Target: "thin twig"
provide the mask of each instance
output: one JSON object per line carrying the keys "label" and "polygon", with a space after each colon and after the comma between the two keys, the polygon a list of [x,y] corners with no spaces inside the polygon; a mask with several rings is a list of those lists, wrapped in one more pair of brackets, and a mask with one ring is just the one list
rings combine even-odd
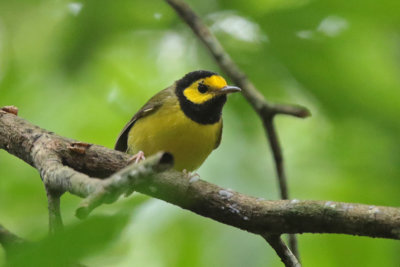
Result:
{"label": "thin twig", "polygon": [[[289,199],[287,181],[284,168],[282,152],[277,134],[273,122],[275,115],[282,114],[303,118],[310,116],[310,112],[306,108],[299,106],[291,105],[275,104],[269,103],[240,69],[235,63],[224,49],[217,39],[197,14],[184,1],[178,0],[166,0],[176,11],[185,22],[190,26],[193,31],[208,49],[218,64],[231,80],[235,82],[242,90],[243,94],[261,118],[266,129],[276,168],[280,191],[282,199]],[[294,254],[299,258],[296,236],[289,236],[290,246]]]}
{"label": "thin twig", "polygon": [[266,234],[262,236],[273,248],[276,252],[280,258],[283,263],[288,267],[301,267],[301,265],[294,254],[292,252],[281,239],[280,235],[274,235]]}
{"label": "thin twig", "polygon": [[288,199],[289,194],[288,192],[288,188],[286,180],[286,176],[285,171],[283,159],[282,152],[277,134],[273,122],[273,118],[269,118],[264,120],[263,119],[263,123],[267,133],[269,142],[272,150],[274,159],[275,159],[275,166],[277,174],[280,179],[278,179],[279,183],[280,193],[281,199]]}
{"label": "thin twig", "polygon": [[7,251],[12,248],[20,244],[22,244],[26,242],[25,240],[14,234],[9,231],[1,225],[0,226],[0,243],[4,248]]}
{"label": "thin twig", "polygon": [[63,224],[60,209],[60,198],[62,194],[58,192],[53,191],[47,188],[46,190],[48,202],[49,220],[49,233],[51,234],[55,234],[63,229]]}
{"label": "thin twig", "polygon": [[[280,193],[281,199],[289,199],[289,195],[287,181],[282,152],[279,141],[274,124],[274,116],[269,117],[263,117],[263,124],[266,130],[271,149],[272,150],[275,163],[276,172],[278,177]],[[297,239],[295,235],[291,234],[289,236],[289,246],[293,253],[297,258],[300,263]]]}

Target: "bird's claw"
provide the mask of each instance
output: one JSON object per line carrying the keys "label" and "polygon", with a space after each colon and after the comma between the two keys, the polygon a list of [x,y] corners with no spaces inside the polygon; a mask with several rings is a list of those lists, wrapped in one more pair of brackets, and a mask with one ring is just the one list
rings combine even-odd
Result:
{"label": "bird's claw", "polygon": [[191,179],[196,177],[199,178],[200,178],[200,175],[196,172],[190,172],[185,169],[182,171],[183,173],[187,178],[187,179]]}
{"label": "bird's claw", "polygon": [[134,155],[129,159],[129,163],[133,163],[134,162],[136,164],[143,160],[145,160],[144,152],[143,151],[139,151],[138,153]]}

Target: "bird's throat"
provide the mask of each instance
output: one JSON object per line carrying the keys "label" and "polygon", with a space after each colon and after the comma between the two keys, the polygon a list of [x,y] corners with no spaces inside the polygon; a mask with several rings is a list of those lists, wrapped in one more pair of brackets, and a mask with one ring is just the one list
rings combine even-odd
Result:
{"label": "bird's throat", "polygon": [[193,103],[188,100],[182,95],[178,95],[180,105],[182,110],[187,117],[196,122],[202,124],[212,124],[216,123],[220,120],[222,113],[222,109],[227,99],[226,95],[221,95],[214,98],[201,104],[197,104]]}

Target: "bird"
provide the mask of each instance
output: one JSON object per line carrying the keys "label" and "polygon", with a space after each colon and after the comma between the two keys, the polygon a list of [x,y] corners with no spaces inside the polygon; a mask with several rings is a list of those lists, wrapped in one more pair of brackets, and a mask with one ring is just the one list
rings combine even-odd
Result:
{"label": "bird", "polygon": [[222,109],[227,100],[227,94],[241,91],[240,87],[228,85],[225,79],[215,72],[204,70],[196,70],[188,73],[178,80],[171,86],[159,92],[150,99],[132,118],[125,126],[120,133],[115,144],[115,150],[134,155],[132,159],[137,162],[160,151],[170,152],[174,158],[174,169],[178,171],[191,172],[199,168],[214,149],[218,148],[221,142],[223,125],[222,118]]}

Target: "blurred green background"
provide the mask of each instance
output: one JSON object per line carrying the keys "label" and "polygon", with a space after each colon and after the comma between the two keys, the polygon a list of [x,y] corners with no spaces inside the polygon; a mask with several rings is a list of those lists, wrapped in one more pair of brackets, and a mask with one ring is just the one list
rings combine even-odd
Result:
{"label": "blurred green background", "polygon": [[[189,1],[192,6],[205,20],[234,59],[270,101],[302,104],[312,110],[313,116],[305,120],[279,116],[277,124],[284,151],[292,198],[341,201],[381,205],[399,206],[400,178],[400,2],[391,0],[320,0],[248,0]],[[0,0],[0,106],[15,105],[20,109],[19,115],[37,125],[67,137],[111,147],[122,127],[147,99],[188,72],[197,69],[220,71],[205,49],[164,1],[93,0],[76,2],[60,0]],[[36,170],[4,151],[0,151],[0,223],[24,238],[40,242],[40,248],[28,248],[16,259],[27,258],[18,263],[33,267],[34,255],[43,256],[43,251],[49,251],[55,260],[64,258],[69,253],[88,266],[283,266],[274,252],[260,237],[203,218],[163,202],[137,194],[111,205],[101,207],[94,212],[100,219],[81,223],[73,216],[80,199],[67,194],[62,199],[62,214],[71,234],[56,253],[49,249],[58,243],[44,238],[47,233],[47,211],[45,193]],[[277,200],[278,192],[271,156],[260,121],[241,95],[232,95],[224,110],[224,134],[220,148],[212,154],[199,171],[203,179],[254,196]],[[301,255],[304,266],[400,266],[400,245],[398,241],[339,235],[321,235],[305,234],[298,237]],[[5,263],[5,253],[0,248],[0,262]]]}

